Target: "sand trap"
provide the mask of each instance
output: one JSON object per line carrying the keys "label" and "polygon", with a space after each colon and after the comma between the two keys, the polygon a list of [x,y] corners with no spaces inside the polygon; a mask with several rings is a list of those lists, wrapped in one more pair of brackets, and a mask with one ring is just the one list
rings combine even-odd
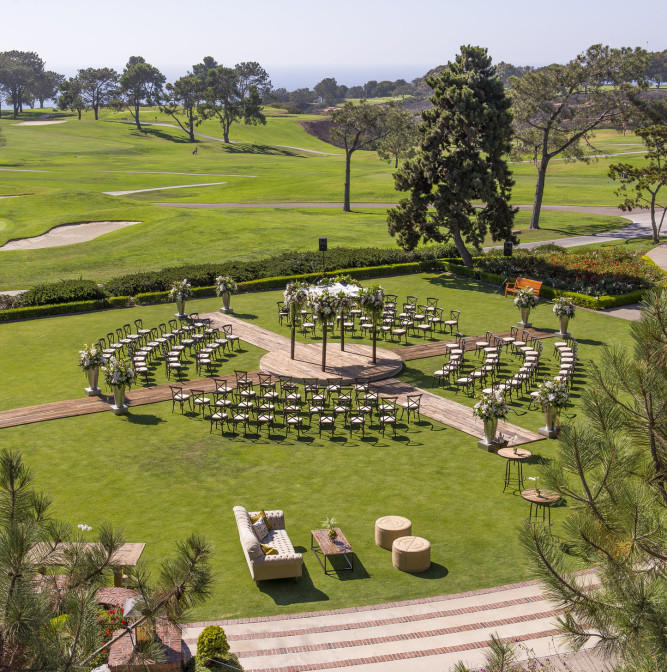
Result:
{"label": "sand trap", "polygon": [[85,222],[60,226],[54,228],[44,234],[35,237],[13,240],[0,247],[0,251],[29,250],[63,246],[89,241],[107,233],[142,222],[134,221],[101,221],[99,222]]}
{"label": "sand trap", "polygon": [[41,121],[28,121],[16,123],[12,125],[21,126],[36,126],[49,125],[56,124],[67,123],[68,120],[53,120],[51,121],[45,120]]}

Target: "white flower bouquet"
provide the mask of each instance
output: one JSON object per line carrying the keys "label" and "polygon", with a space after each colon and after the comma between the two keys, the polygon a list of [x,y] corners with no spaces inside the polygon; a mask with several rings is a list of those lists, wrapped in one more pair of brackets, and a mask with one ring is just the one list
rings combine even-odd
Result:
{"label": "white flower bouquet", "polygon": [[309,287],[306,283],[298,282],[289,282],[286,287],[284,294],[284,302],[287,309],[296,311],[304,309],[307,304],[309,299],[308,288]]}
{"label": "white flower bouquet", "polygon": [[501,419],[506,417],[510,409],[504,399],[503,395],[496,391],[489,393],[483,393],[478,401],[473,408],[473,416],[485,420],[496,418]]}
{"label": "white flower bouquet", "polygon": [[125,360],[120,360],[112,357],[105,366],[102,367],[106,383],[111,387],[116,386],[126,386],[130,387],[136,378],[136,374],[130,362]]}
{"label": "white flower bouquet", "polygon": [[174,281],[171,288],[169,295],[170,300],[175,301],[184,301],[190,298],[192,294],[192,289],[190,284],[186,278],[181,281]]}
{"label": "white flower bouquet", "polygon": [[376,316],[384,310],[385,298],[385,294],[383,288],[379,285],[373,285],[369,287],[362,289],[359,296],[361,307],[372,315]]}
{"label": "white flower bouquet", "polygon": [[330,284],[337,284],[358,286],[361,284],[355,279],[349,275],[339,275],[334,278]]}
{"label": "white flower bouquet", "polygon": [[79,351],[80,355],[79,366],[85,371],[87,371],[102,366],[105,361],[101,351],[98,346],[90,346],[85,344],[82,350]]}
{"label": "white flower bouquet", "polygon": [[339,311],[340,303],[339,297],[325,290],[320,293],[311,293],[309,296],[309,304],[313,313],[322,323],[331,321]]}
{"label": "white flower bouquet", "polygon": [[563,381],[548,380],[539,384],[537,390],[536,400],[542,407],[549,406],[560,409],[566,406],[569,395],[566,383]]}
{"label": "white flower bouquet", "polygon": [[534,293],[532,288],[525,288],[517,291],[514,301],[515,305],[520,308],[535,308],[539,303],[539,297]]}
{"label": "white flower bouquet", "polygon": [[573,318],[575,314],[575,305],[570,297],[562,296],[557,298],[554,302],[553,308],[553,312],[556,316],[560,317],[565,316],[569,318]]}
{"label": "white flower bouquet", "polygon": [[217,296],[221,296],[225,292],[232,294],[236,294],[238,290],[238,286],[233,279],[229,276],[218,276],[215,280],[216,288],[216,292]]}

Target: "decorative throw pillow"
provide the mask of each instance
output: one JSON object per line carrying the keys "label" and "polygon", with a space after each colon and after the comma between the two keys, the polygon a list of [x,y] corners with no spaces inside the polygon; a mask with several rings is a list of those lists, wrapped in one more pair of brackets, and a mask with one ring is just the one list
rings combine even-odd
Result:
{"label": "decorative throw pillow", "polygon": [[265,555],[278,555],[278,550],[273,547],[269,545],[261,544],[260,545]]}
{"label": "decorative throw pillow", "polygon": [[259,513],[250,516],[251,523],[255,524],[254,523],[261,518],[263,518],[266,525],[268,531],[273,529],[263,508]]}
{"label": "decorative throw pillow", "polygon": [[268,535],[268,530],[264,518],[260,517],[257,521],[253,523],[253,529],[260,542]]}

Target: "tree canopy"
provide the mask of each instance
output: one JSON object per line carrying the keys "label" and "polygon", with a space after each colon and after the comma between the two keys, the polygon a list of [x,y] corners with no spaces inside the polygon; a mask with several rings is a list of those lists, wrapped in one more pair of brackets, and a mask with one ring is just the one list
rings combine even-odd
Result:
{"label": "tree canopy", "polygon": [[31,88],[37,84],[39,78],[44,71],[44,61],[34,52],[25,52],[14,50],[0,53],[0,85],[9,97],[13,106],[13,117],[16,119],[26,101]]}
{"label": "tree canopy", "polygon": [[[459,56],[438,74],[428,77],[427,82],[434,92],[430,98],[434,108],[423,111],[419,129],[421,140],[416,158],[406,161],[395,175],[396,190],[410,193],[388,215],[389,231],[403,249],[413,249],[421,240],[441,242],[453,239],[465,264],[472,266],[472,257],[465,243],[480,246],[489,230],[495,240],[510,238],[515,210],[508,206],[513,182],[504,156],[509,152],[512,133],[510,103],[485,48],[463,45]],[[475,205],[480,202],[487,205],[478,212]]]}
{"label": "tree canopy", "polygon": [[602,124],[617,121],[634,110],[630,97],[644,86],[644,77],[648,53],[641,49],[621,48],[615,49],[597,43],[566,65],[552,65],[526,73],[520,77],[511,77],[509,81],[513,107],[516,140],[515,155],[530,155],[537,170],[537,180],[530,229],[538,229],[547,171],[550,161],[558,156],[572,160],[588,160],[585,150],[591,143],[594,130]]}
{"label": "tree canopy", "polygon": [[99,108],[109,102],[115,93],[119,80],[119,75],[113,68],[84,68],[77,71],[77,78],[81,86],[81,95],[86,107],[94,111],[95,120],[98,120]]}
{"label": "tree canopy", "polygon": [[141,56],[131,56],[120,78],[120,84],[119,91],[122,102],[127,110],[131,113],[139,130],[143,130],[140,123],[139,112],[142,104],[152,105],[159,102],[166,79],[157,68],[149,64]]}

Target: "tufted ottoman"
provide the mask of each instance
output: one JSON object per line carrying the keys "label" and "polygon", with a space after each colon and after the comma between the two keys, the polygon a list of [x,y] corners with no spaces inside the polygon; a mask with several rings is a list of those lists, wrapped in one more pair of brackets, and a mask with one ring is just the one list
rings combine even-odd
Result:
{"label": "tufted ottoman", "polygon": [[392,548],[392,562],[394,567],[402,571],[409,572],[421,572],[427,570],[430,566],[430,542],[424,538],[413,536],[405,536],[395,539]]}
{"label": "tufted ottoman", "polygon": [[411,520],[400,516],[385,516],[378,519],[375,524],[375,543],[379,546],[388,550],[392,550],[392,545],[395,539],[411,534]]}

